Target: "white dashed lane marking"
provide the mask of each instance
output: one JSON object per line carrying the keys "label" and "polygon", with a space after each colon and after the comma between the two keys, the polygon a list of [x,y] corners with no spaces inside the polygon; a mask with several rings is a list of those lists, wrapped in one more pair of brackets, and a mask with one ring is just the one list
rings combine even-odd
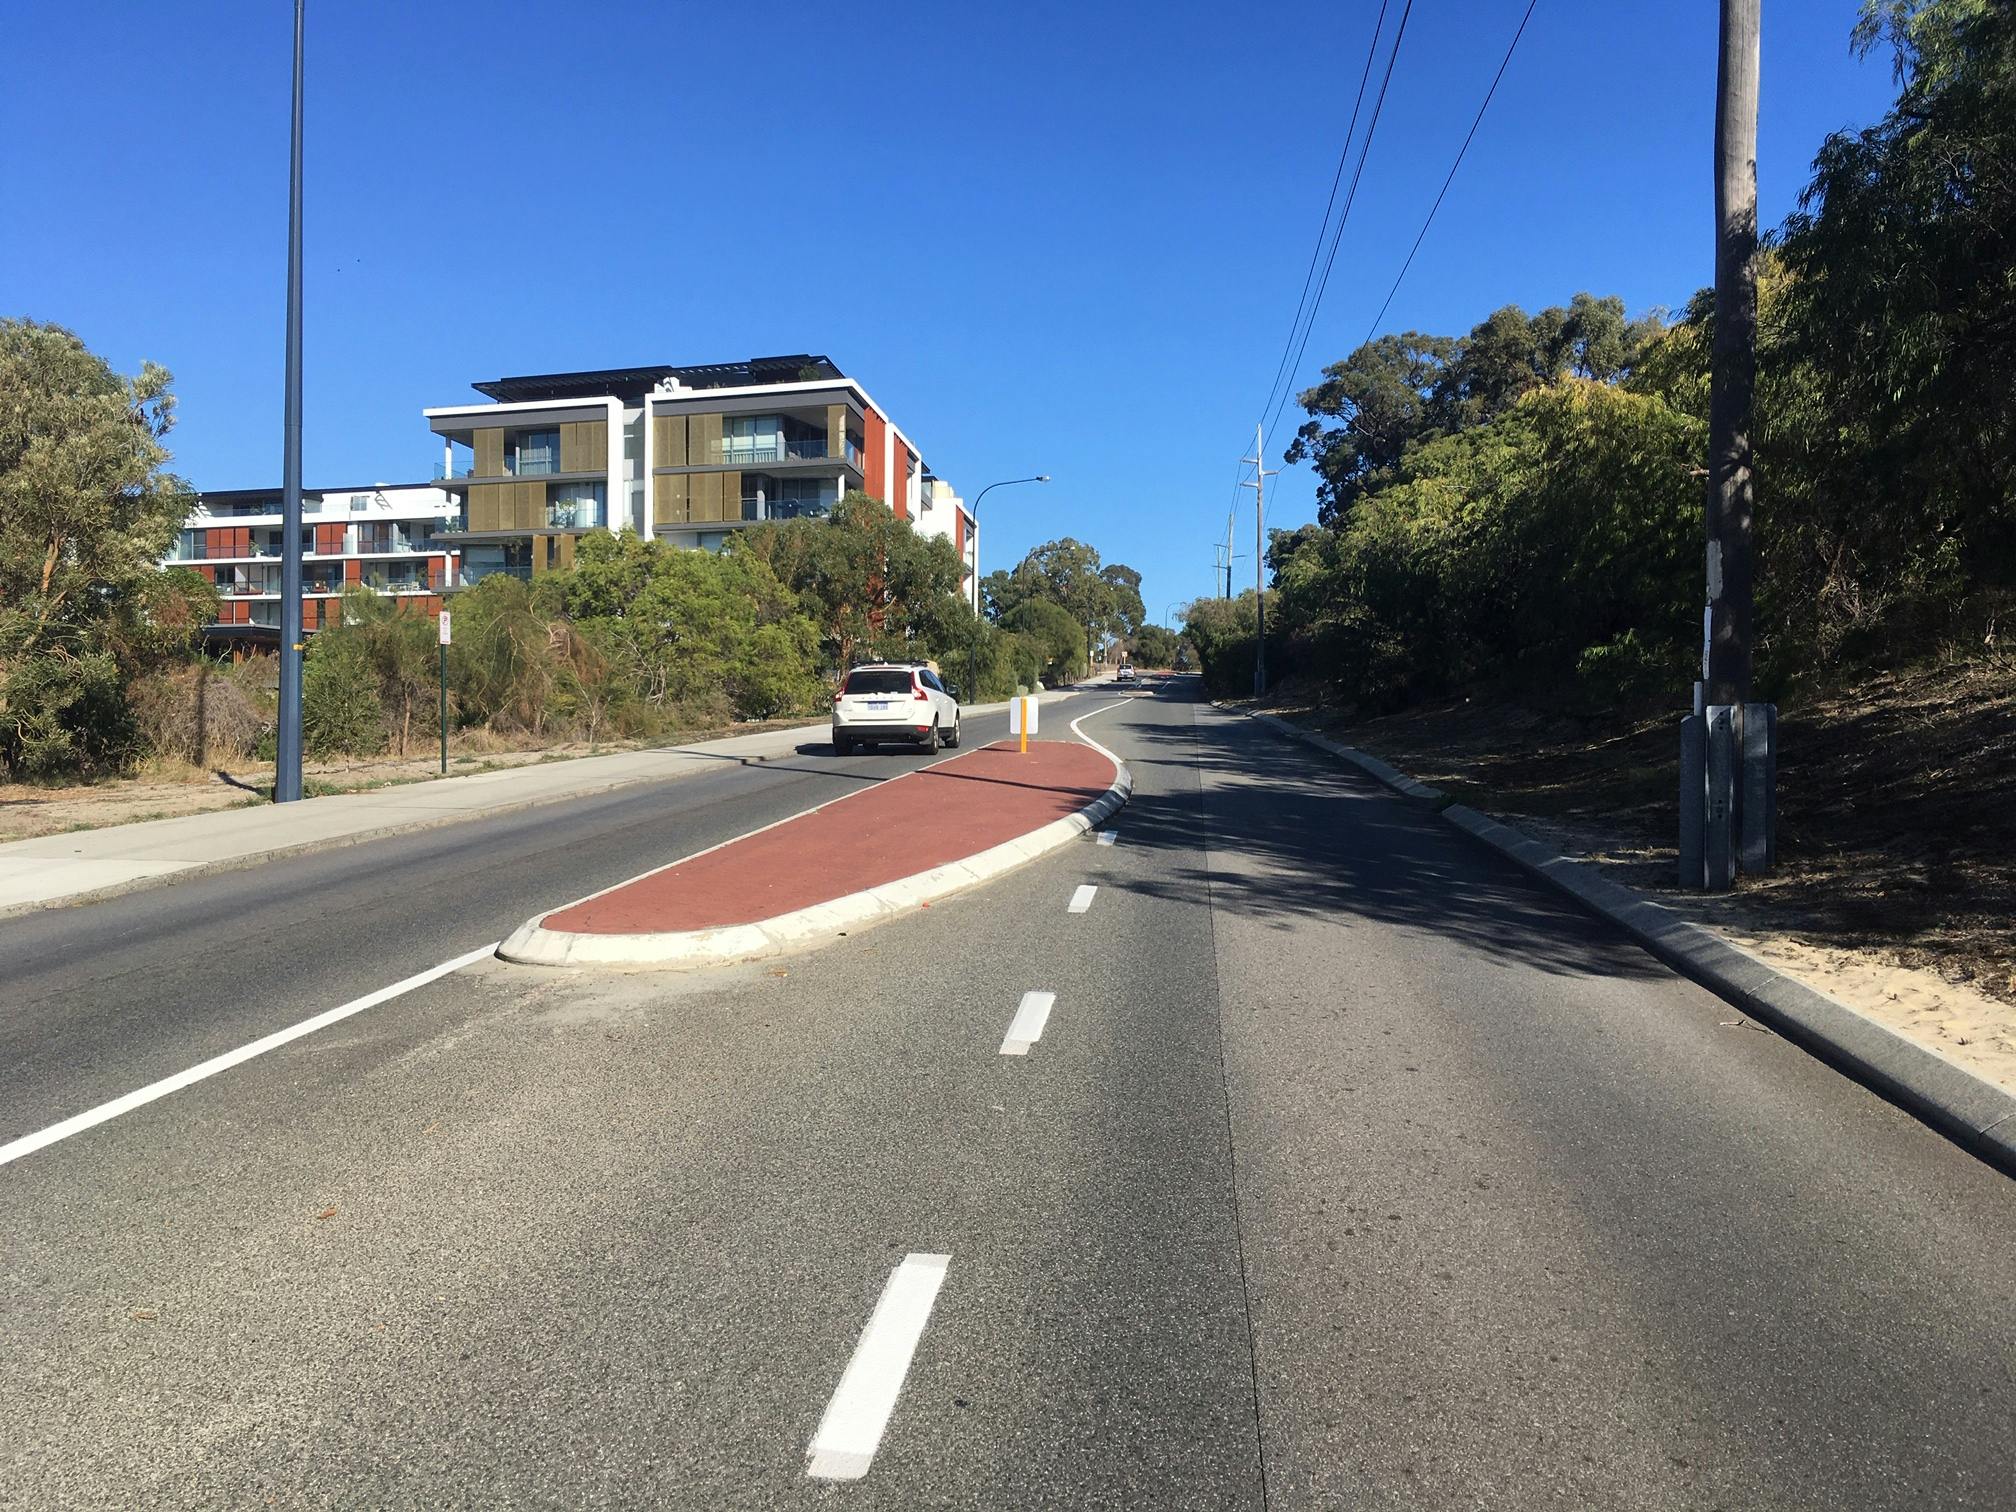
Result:
{"label": "white dashed lane marking", "polygon": [[826,1480],[857,1480],[867,1473],[901,1391],[909,1367],[944,1280],[950,1255],[912,1252],[893,1270],[807,1450],[807,1476]]}
{"label": "white dashed lane marking", "polygon": [[1074,914],[1082,914],[1088,911],[1097,892],[1097,887],[1092,885],[1080,885],[1075,890],[1067,906],[1067,912]]}
{"label": "white dashed lane marking", "polygon": [[1022,1056],[1040,1039],[1055,1001],[1055,993],[1032,990],[1025,993],[998,1054]]}

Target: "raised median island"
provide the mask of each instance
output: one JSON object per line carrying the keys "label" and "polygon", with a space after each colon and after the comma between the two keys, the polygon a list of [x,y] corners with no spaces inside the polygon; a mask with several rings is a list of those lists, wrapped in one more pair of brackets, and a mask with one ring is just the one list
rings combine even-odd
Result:
{"label": "raised median island", "polygon": [[1023,753],[1004,742],[892,779],[531,920],[499,948],[505,959],[548,965],[703,965],[797,948],[984,880],[1074,837],[1118,808],[1131,785],[1124,768],[1096,747],[1069,741],[1036,741]]}

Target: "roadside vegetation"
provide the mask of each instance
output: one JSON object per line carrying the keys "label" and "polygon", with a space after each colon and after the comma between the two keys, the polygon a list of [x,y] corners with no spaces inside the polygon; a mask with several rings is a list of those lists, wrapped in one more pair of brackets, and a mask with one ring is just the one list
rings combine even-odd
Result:
{"label": "roadside vegetation", "polygon": [[[1674,319],[1627,320],[1622,300],[1584,295],[1533,316],[1508,305],[1459,337],[1412,332],[1381,337],[1334,363],[1300,401],[1309,417],[1286,454],[1318,471],[1319,523],[1271,538],[1269,672],[1312,681],[1343,706],[1382,713],[1481,684],[1601,711],[1674,698],[1696,673],[1702,593],[1702,503],[1712,299],[1705,291]],[[1827,139],[1796,213],[1770,238],[1761,285],[1756,436],[1760,693],[1780,698],[1813,681],[1994,644],[2016,594],[2016,240],[2016,10],[1981,0],[1880,0],[1867,6],[1853,45],[1893,48],[1900,96],[1877,125]],[[1252,597],[1194,604],[1186,627],[1214,692],[1250,692],[1255,608]]]}
{"label": "roadside vegetation", "polygon": [[[1725,907],[1767,910],[1778,927],[1823,950],[1869,948],[2016,1002],[2016,962],[2007,946],[2016,857],[2016,668],[2007,633],[2016,598],[2016,91],[2016,10],[1975,0],[1887,0],[1867,6],[1853,45],[1893,50],[1899,96],[1876,125],[1826,140],[1797,211],[1767,240],[1760,291],[1757,416],[1758,694],[1781,705],[1780,864]],[[1674,318],[1628,319],[1621,301],[1585,295],[1534,316],[1508,306],[1459,337],[1406,332],[1359,347],[1300,398],[1309,417],[1288,453],[1318,470],[1319,523],[1271,539],[1267,657],[1274,704],[1494,812],[1526,816],[1567,845],[1620,859],[1636,886],[1672,888],[1678,720],[1698,672],[1711,299],[1705,292]],[[1250,696],[1255,646],[1255,595],[1193,604],[1184,628],[1215,694]]]}
{"label": "roadside vegetation", "polygon": [[[961,590],[962,567],[949,541],[919,534],[878,500],[853,492],[823,518],[750,525],[720,552],[682,551],[626,533],[582,536],[573,568],[524,581],[497,574],[451,596],[455,630],[446,675],[450,748],[462,754],[643,742],[822,713],[837,675],[863,658],[935,659],[970,703],[1082,675],[1091,648],[1136,631],[1142,618],[1137,574],[1073,539],[1047,543],[986,583],[986,615],[977,617]],[[174,405],[168,372],[152,365],[125,379],[60,326],[0,320],[0,776],[44,785],[130,775],[186,780],[273,758],[278,663],[268,655],[225,664],[202,655],[199,632],[217,616],[216,590],[193,571],[159,569],[194,500],[190,488],[167,469]],[[435,623],[362,588],[345,597],[341,623],[312,634],[303,663],[303,744],[310,760],[422,758],[441,740],[440,670]]]}

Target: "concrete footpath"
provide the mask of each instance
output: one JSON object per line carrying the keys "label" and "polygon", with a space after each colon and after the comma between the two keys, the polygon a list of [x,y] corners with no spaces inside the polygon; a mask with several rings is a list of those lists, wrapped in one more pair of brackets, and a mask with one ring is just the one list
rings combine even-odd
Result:
{"label": "concrete footpath", "polygon": [[[88,901],[203,873],[247,866],[292,853],[342,845],[591,795],[636,784],[677,779],[716,769],[724,762],[757,763],[789,758],[803,745],[827,741],[830,723],[823,722],[666,748],[630,751],[397,785],[367,792],[312,798],[288,805],[267,804],[0,843],[0,918],[48,906]],[[1006,703],[966,706],[966,715],[987,714],[1005,708]],[[1075,690],[1060,688],[1041,695],[1047,701]]]}
{"label": "concrete footpath", "polygon": [[931,902],[1012,869],[1083,834],[1122,806],[1132,779],[1118,760],[1097,745],[1039,739],[1022,751],[1006,741],[914,771],[669,865],[528,921],[498,948],[501,958],[523,964],[563,966],[682,967],[722,964],[809,946]]}

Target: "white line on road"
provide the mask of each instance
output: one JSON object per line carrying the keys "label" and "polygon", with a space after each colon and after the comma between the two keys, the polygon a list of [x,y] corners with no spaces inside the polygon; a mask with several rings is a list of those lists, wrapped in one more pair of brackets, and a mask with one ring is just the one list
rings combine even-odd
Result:
{"label": "white line on road", "polygon": [[1080,727],[1083,722],[1111,709],[1124,706],[1133,700],[1124,698],[1091,710],[1070,722],[1069,727],[1081,741],[1104,755],[1117,766],[1124,766],[1119,757],[1112,751],[1085,733]]}
{"label": "white line on road", "polygon": [[853,1480],[866,1475],[899,1395],[916,1348],[943,1283],[950,1255],[912,1252],[893,1270],[808,1448],[807,1476],[820,1479]]}
{"label": "white line on road", "polygon": [[1080,885],[1075,889],[1066,911],[1073,914],[1082,914],[1088,911],[1098,890],[1095,885]]}
{"label": "white line on road", "polygon": [[427,970],[124,1095],[44,1129],[0,1146],[0,1166],[8,1163],[241,1064],[267,1052],[434,981],[494,954],[498,942],[492,942]]}
{"label": "white line on road", "polygon": [[1117,840],[1117,832],[1109,830],[1097,833],[1096,844],[1103,846],[1113,846]]}
{"label": "white line on road", "polygon": [[1025,1055],[1033,1044],[1039,1041],[1055,1000],[1055,993],[1031,990],[1025,993],[1000,1048],[999,1054],[1020,1056]]}

